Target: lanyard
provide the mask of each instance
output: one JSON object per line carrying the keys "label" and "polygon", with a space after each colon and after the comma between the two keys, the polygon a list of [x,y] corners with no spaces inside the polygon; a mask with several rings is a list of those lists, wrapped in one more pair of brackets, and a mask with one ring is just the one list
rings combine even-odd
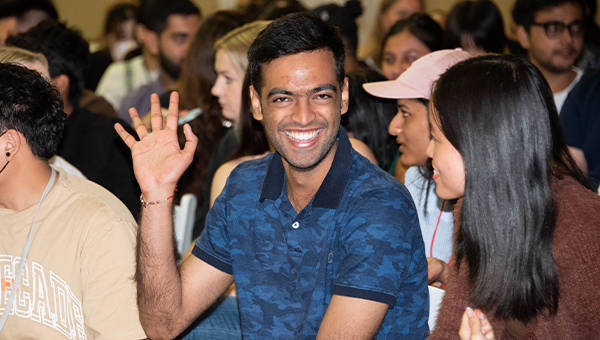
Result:
{"label": "lanyard", "polygon": [[30,246],[32,233],[36,218],[38,214],[42,202],[50,190],[55,180],[56,176],[56,170],[52,168],[52,173],[48,183],[41,197],[36,210],[31,227],[26,240],[21,256],[20,261],[14,282],[14,285],[11,286],[11,291],[6,305],[4,311],[0,320],[0,332],[1,332],[9,315],[18,290],[24,266],[29,249]]}
{"label": "lanyard", "polygon": [[441,218],[443,212],[445,201],[444,199],[442,202],[442,204],[440,210],[440,211],[435,229],[432,239],[430,247],[430,256],[428,257],[433,257],[433,247],[436,235]]}

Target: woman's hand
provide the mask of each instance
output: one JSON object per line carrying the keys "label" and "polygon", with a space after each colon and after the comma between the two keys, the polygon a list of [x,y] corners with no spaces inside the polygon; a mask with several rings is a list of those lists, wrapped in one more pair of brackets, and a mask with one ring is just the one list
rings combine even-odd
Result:
{"label": "woman's hand", "polygon": [[474,310],[469,307],[467,307],[463,315],[461,324],[459,332],[459,336],[461,340],[495,340],[493,329],[489,321],[480,310]]}
{"label": "woman's hand", "polygon": [[428,284],[434,284],[441,281],[442,284],[446,284],[449,275],[450,269],[449,265],[443,261],[432,257],[427,258],[428,264]]}

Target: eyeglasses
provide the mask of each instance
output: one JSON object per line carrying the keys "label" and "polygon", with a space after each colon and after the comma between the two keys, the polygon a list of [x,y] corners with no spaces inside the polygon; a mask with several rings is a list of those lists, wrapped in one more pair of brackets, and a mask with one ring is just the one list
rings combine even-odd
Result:
{"label": "eyeglasses", "polygon": [[583,36],[584,31],[585,27],[584,22],[580,20],[576,20],[568,24],[558,21],[551,21],[544,23],[534,23],[531,25],[537,26],[541,26],[543,27],[548,38],[556,39],[561,37],[565,28],[567,28],[569,32],[572,37],[579,37]]}
{"label": "eyeglasses", "polygon": [[4,131],[5,132],[0,133],[0,137],[4,135],[8,130],[8,129]]}

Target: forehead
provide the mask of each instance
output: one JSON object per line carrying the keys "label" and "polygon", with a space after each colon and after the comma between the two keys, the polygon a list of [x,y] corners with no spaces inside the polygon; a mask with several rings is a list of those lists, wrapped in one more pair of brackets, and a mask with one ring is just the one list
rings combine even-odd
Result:
{"label": "forehead", "polygon": [[408,50],[429,51],[428,47],[417,38],[411,33],[406,30],[404,30],[397,34],[390,36],[387,40],[384,47],[385,52],[396,52],[400,53]]}
{"label": "forehead", "polygon": [[535,13],[535,21],[538,22],[557,21],[561,21],[565,23],[569,23],[575,20],[579,20],[583,19],[582,9],[579,4],[568,3],[564,3],[557,6],[550,7],[540,10]]}
{"label": "forehead", "polygon": [[166,32],[185,32],[192,33],[200,23],[200,17],[195,14],[186,15],[180,14],[172,14],[167,17],[167,24],[163,34]]}
{"label": "forehead", "polygon": [[263,66],[263,85],[262,92],[266,93],[274,88],[280,88],[292,91],[299,91],[312,89],[318,86],[329,84],[335,85],[336,89],[339,86],[336,74],[336,63],[332,52],[328,50],[316,50],[282,57],[274,60],[268,63]]}

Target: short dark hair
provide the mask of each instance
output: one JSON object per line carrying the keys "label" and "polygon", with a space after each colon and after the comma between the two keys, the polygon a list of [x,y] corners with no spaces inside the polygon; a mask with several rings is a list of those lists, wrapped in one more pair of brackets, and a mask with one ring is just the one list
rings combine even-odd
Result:
{"label": "short dark hair", "polygon": [[328,50],[332,52],[335,62],[337,79],[341,90],[344,85],[344,70],[345,56],[344,45],[337,29],[313,14],[301,13],[294,13],[275,20],[264,29],[253,42],[248,51],[249,68],[252,84],[257,93],[261,93],[263,65],[285,56],[318,50]]}
{"label": "short dark hair", "polygon": [[428,47],[431,52],[443,49],[443,30],[440,25],[427,14],[415,13],[408,18],[397,21],[389,30],[382,41],[381,50],[383,50],[388,39],[392,36],[400,33],[406,30],[416,37],[420,41]]}
{"label": "short dark hair", "polygon": [[104,27],[104,34],[107,35],[118,30],[120,24],[129,20],[137,21],[139,9],[139,7],[133,4],[129,3],[119,3],[111,7],[109,11],[108,11]]}
{"label": "short dark hair", "polygon": [[56,154],[63,132],[66,115],[63,110],[63,105],[58,91],[53,87],[37,72],[18,65],[0,63],[0,131],[3,132],[9,129],[14,129],[22,134],[35,157],[42,160],[47,160]]}
{"label": "short dark hair", "polygon": [[445,44],[446,48],[452,48],[461,47],[461,38],[465,35],[472,37],[474,43],[485,50],[486,52],[501,53],[504,51],[506,40],[503,21],[501,13],[493,2],[489,0],[478,0],[476,1],[465,1],[457,4],[450,13],[447,20],[445,35]]}
{"label": "short dark hair", "polygon": [[65,24],[54,21],[44,21],[39,24],[28,31],[8,38],[7,44],[26,49],[35,52],[41,53],[48,59],[49,70],[50,76],[53,78],[63,74],[69,77],[70,83],[68,96],[69,102],[73,107],[78,107],[88,71],[90,55],[88,42],[83,38],[79,32],[71,28],[68,28]]}
{"label": "short dark hair", "polygon": [[342,7],[336,4],[329,4],[318,7],[311,11],[318,15],[323,20],[333,25],[338,28],[342,37],[345,38],[349,45],[346,50],[347,52],[352,53],[352,57],[356,57],[356,53],[358,45],[358,28],[355,21],[362,13],[362,7],[359,1],[347,1],[344,7]]}
{"label": "short dark hair", "polygon": [[194,15],[201,16],[201,13],[199,9],[195,4],[188,0],[149,0],[142,5],[141,12],[141,23],[149,29],[160,35],[165,30],[167,26],[168,17],[172,15],[181,15],[185,16],[190,15]]}
{"label": "short dark hair", "polygon": [[551,185],[552,179],[567,176],[573,177],[581,184],[589,188],[589,184],[570,155],[565,141],[551,90],[543,75],[535,66],[521,56],[488,54],[466,60],[451,67],[438,80],[432,98],[435,109],[431,124],[439,125],[444,135],[460,154],[464,162],[465,184],[460,220],[455,237],[456,263],[467,262],[471,287],[469,299],[473,307],[485,310],[494,310],[496,316],[505,320],[514,318],[526,324],[545,309],[551,314],[556,314],[559,295],[559,284],[552,249],[556,218],[556,204]]}
{"label": "short dark hair", "polygon": [[518,25],[522,25],[528,31],[534,22],[536,13],[541,10],[547,9],[553,7],[559,6],[565,3],[569,3],[579,5],[582,10],[583,19],[585,19],[586,12],[585,14],[586,4],[581,0],[517,0],[512,11],[512,15],[514,22]]}
{"label": "short dark hair", "polygon": [[56,10],[51,1],[45,0],[11,0],[5,2],[0,5],[0,18],[15,17],[19,19],[30,11],[34,10],[38,10],[43,12],[51,19],[58,20],[58,14]]}

